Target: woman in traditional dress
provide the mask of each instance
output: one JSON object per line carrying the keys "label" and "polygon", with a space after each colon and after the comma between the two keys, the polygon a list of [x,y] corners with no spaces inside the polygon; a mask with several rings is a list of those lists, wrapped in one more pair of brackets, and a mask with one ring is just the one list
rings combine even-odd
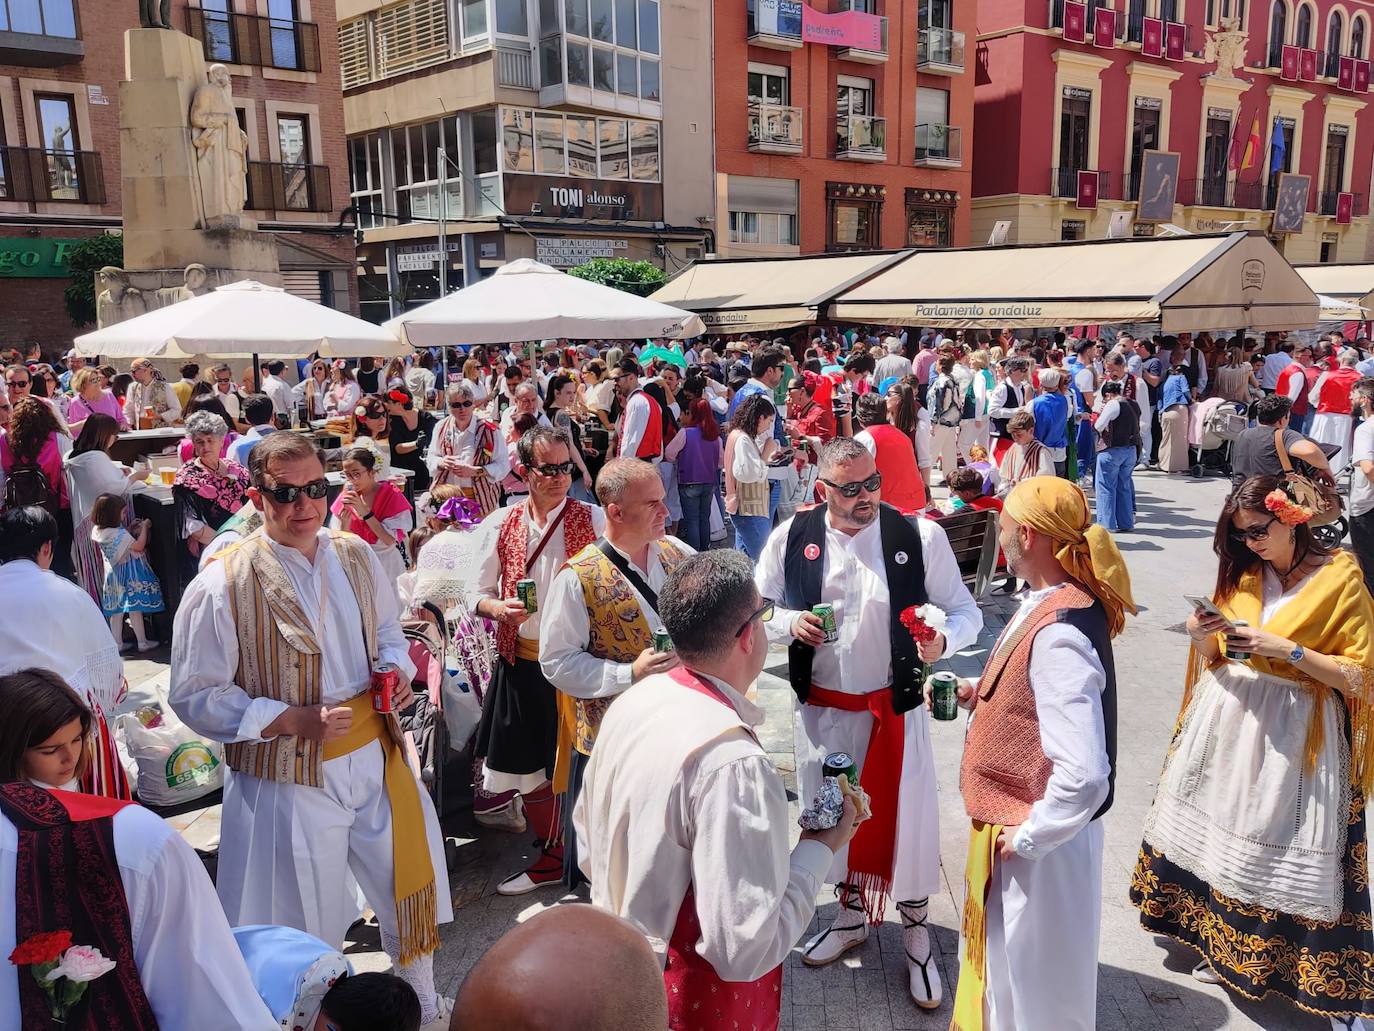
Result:
{"label": "woman in traditional dress", "polygon": [[309,420],[325,420],[330,413],[329,406],[330,385],[329,380],[329,366],[326,360],[317,358],[310,363],[309,374],[293,387],[293,396],[297,404],[304,403],[307,408]]}
{"label": "woman in traditional dress", "polygon": [[413,512],[403,493],[390,481],[381,478],[379,464],[373,451],[365,447],[354,447],[345,454],[342,465],[346,486],[331,506],[330,526],[357,534],[375,551],[393,587],[397,578],[406,571],[407,563],[399,544],[415,525]]}
{"label": "woman in traditional dress", "polygon": [[1276,992],[1306,1011],[1335,1018],[1374,1017],[1374,957],[1364,801],[1374,778],[1374,605],[1350,553],[1323,549],[1306,525],[1313,513],[1294,502],[1273,476],[1245,480],[1223,507],[1212,544],[1219,560],[1214,602],[1220,616],[1198,609],[1186,622],[1192,642],[1180,716],[1147,822],[1130,894],[1146,930],[1176,938],[1202,955],[1194,976],[1257,999]]}
{"label": "woman in traditional dress", "polygon": [[187,419],[186,432],[192,443],[193,457],[177,471],[172,488],[176,522],[185,545],[180,555],[180,571],[183,586],[196,576],[201,549],[214,539],[219,529],[245,502],[250,481],[249,475],[243,467],[222,456],[223,439],[228,432],[226,421],[209,411],[197,411]]}
{"label": "woman in traditional dress", "polygon": [[1351,392],[1360,375],[1355,367],[1359,361],[1359,352],[1351,347],[1340,351],[1335,368],[1322,372],[1308,394],[1308,402],[1315,414],[1306,435],[1319,444],[1336,445],[1341,449],[1329,458],[1333,476],[1339,476],[1350,463],[1354,428],[1352,413]]}
{"label": "woman in traditional dress", "polygon": [[[97,604],[101,602],[105,571],[100,549],[91,538],[91,512],[97,498],[106,493],[126,495],[143,488],[141,481],[148,475],[148,466],[141,461],[129,470],[109,458],[109,450],[118,438],[118,425],[111,415],[98,412],[84,417],[81,429],[64,464],[71,513],[74,524],[73,558],[79,582]],[[82,369],[78,375],[92,370]]]}
{"label": "woman in traditional dress", "polygon": [[769,394],[750,394],[741,401],[733,418],[724,456],[726,507],[735,530],[736,547],[756,562],[767,540],[771,526],[768,512],[769,490],[767,461],[779,447],[772,432],[776,412]]}
{"label": "woman in traditional dress", "polygon": [[325,399],[325,409],[330,416],[351,416],[363,394],[352,370],[340,359],[335,361],[331,369],[331,383]]}
{"label": "woman in traditional dress", "polygon": [[386,407],[380,397],[368,396],[362,399],[354,410],[354,432],[351,447],[365,447],[372,451],[377,459],[378,475],[389,479],[391,471],[390,421]]}
{"label": "woman in traditional dress", "polygon": [[381,400],[388,417],[389,425],[387,436],[392,466],[408,470],[413,474],[412,489],[416,496],[429,489],[430,477],[425,454],[437,420],[431,412],[422,411],[422,399],[407,388],[392,388]]}

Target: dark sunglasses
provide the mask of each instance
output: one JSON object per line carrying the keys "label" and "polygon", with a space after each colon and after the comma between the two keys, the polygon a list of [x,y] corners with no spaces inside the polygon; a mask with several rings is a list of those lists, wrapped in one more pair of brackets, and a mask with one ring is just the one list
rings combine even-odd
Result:
{"label": "dark sunglasses", "polygon": [[474,407],[474,402],[470,400],[465,401],[453,401],[449,402],[449,408],[452,410],[465,410]]}
{"label": "dark sunglasses", "polygon": [[753,612],[734,634],[735,638],[739,638],[747,627],[756,620],[768,623],[773,618],[775,603],[773,599],[764,598],[762,606]]}
{"label": "dark sunglasses", "polygon": [[572,461],[561,463],[551,463],[529,467],[531,470],[545,477],[570,476],[574,470],[575,465]]}
{"label": "dark sunglasses", "polygon": [[856,498],[862,490],[871,493],[876,492],[880,489],[882,481],[881,472],[876,472],[863,481],[855,481],[843,484],[837,484],[822,477],[820,482],[833,489],[847,499]]}
{"label": "dark sunglasses", "polygon": [[259,488],[262,493],[270,497],[279,504],[286,505],[293,504],[301,494],[313,500],[319,500],[326,496],[328,488],[327,480],[322,478],[303,485],[280,485],[273,487],[264,486]]}
{"label": "dark sunglasses", "polygon": [[1237,543],[1250,542],[1258,542],[1266,540],[1270,535],[1270,530],[1273,524],[1278,521],[1276,516],[1261,526],[1251,526],[1243,530],[1235,529],[1228,531],[1228,536]]}

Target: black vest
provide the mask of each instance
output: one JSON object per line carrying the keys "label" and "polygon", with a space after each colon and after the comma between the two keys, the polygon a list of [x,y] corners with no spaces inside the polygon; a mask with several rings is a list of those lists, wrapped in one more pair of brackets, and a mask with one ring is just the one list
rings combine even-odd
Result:
{"label": "black vest", "polygon": [[1105,743],[1109,764],[1108,794],[1092,819],[1098,819],[1108,811],[1113,803],[1117,747],[1117,706],[1114,658],[1106,611],[1099,601],[1086,608],[1064,610],[1059,613],[1059,621],[1078,630],[1088,639],[1104,670],[1105,684],[1101,697],[1103,715]]}
{"label": "black vest", "polygon": [[[1024,407],[1027,402],[1027,396],[1031,386],[1029,379],[1023,382],[1019,387],[1008,379],[1002,384],[1005,388],[1007,403],[1004,407]],[[1008,427],[1009,419],[999,418],[993,418],[992,422],[994,435],[1006,438],[1010,438]]]}
{"label": "black vest", "polygon": [[1106,447],[1111,448],[1127,446],[1141,447],[1140,430],[1140,408],[1135,401],[1122,397],[1120,401],[1120,412],[1108,427]]}
{"label": "black vest", "polygon": [[[923,605],[927,600],[921,542],[915,518],[906,517],[888,504],[880,504],[878,516],[889,595],[893,709],[900,714],[922,705],[921,664],[913,638],[900,621],[900,615],[907,607]],[[785,552],[785,608],[808,611],[821,601],[826,539],[826,505],[796,513],[789,530]],[[810,691],[815,648],[795,639],[789,646],[789,682],[800,701],[805,702]],[[815,559],[806,558],[806,549],[813,544],[820,550]],[[908,561],[897,563],[896,554],[904,552]]]}

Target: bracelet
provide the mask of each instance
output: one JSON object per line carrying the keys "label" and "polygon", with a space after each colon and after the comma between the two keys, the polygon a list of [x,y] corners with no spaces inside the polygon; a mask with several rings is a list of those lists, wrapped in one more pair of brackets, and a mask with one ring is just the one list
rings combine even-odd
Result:
{"label": "bracelet", "polygon": [[365,522],[373,517],[373,513],[370,509],[367,513],[360,516],[361,520]]}

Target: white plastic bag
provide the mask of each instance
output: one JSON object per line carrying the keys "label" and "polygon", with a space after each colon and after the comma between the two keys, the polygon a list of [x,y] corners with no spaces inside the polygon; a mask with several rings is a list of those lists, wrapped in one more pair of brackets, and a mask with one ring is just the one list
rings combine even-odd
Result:
{"label": "white plastic bag", "polygon": [[479,724],[482,712],[482,705],[461,666],[446,669],[442,682],[442,711],[449,737],[449,747],[455,751],[461,751]]}
{"label": "white plastic bag", "polygon": [[118,718],[118,727],[137,766],[136,794],[143,805],[166,807],[178,805],[207,795],[222,787],[224,775],[223,745],[202,738],[178,720],[170,709],[163,709],[159,725],[146,727],[135,714],[127,713]]}

